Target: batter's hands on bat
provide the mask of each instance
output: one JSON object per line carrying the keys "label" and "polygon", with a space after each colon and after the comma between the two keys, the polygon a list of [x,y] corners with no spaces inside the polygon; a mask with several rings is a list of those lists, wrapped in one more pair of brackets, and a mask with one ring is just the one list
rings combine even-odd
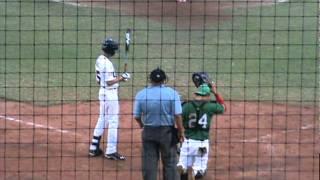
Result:
{"label": "batter's hands on bat", "polygon": [[121,75],[121,76],[125,82],[126,81],[129,80],[131,77],[132,76],[128,73],[126,72]]}

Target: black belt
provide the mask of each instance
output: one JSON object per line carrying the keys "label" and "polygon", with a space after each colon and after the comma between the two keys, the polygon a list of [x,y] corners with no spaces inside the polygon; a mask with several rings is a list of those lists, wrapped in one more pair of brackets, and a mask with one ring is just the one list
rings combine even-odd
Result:
{"label": "black belt", "polygon": [[169,128],[175,127],[173,125],[159,126],[147,126],[149,125],[143,127],[150,128],[154,128],[167,127],[171,127]]}

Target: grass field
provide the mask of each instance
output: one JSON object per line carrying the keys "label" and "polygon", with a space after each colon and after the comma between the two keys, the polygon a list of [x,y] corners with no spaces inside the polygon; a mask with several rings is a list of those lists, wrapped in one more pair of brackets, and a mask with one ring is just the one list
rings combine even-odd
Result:
{"label": "grass field", "polygon": [[[273,5],[250,8],[238,8],[229,10],[232,19],[207,26],[204,30],[190,30],[179,29],[169,24],[162,24],[142,17],[124,16],[118,16],[119,12],[98,8],[77,7],[41,0],[24,0],[20,1],[0,1],[0,97],[20,101],[30,101],[41,105],[65,103],[79,101],[96,100],[98,88],[95,83],[94,70],[95,59],[100,54],[100,43],[104,37],[111,36],[123,43],[124,32],[128,28],[135,29],[132,48],[130,53],[129,68],[133,75],[133,79],[122,86],[120,94],[122,99],[132,99],[136,91],[147,84],[147,72],[159,65],[169,74],[169,84],[175,86],[186,99],[194,88],[191,82],[191,73],[197,71],[207,71],[219,85],[219,89],[227,99],[237,100],[284,101],[291,103],[313,103],[317,97],[318,79],[317,59],[318,47],[318,5],[316,0],[292,1]],[[115,63],[121,73],[123,66],[123,51],[115,57]]]}

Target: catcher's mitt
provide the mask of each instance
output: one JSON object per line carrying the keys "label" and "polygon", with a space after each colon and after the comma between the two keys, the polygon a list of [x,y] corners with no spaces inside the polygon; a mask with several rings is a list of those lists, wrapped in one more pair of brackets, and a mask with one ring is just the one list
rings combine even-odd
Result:
{"label": "catcher's mitt", "polygon": [[206,83],[211,89],[211,82],[212,82],[209,76],[206,72],[196,72],[192,74],[192,80],[197,88],[202,84]]}

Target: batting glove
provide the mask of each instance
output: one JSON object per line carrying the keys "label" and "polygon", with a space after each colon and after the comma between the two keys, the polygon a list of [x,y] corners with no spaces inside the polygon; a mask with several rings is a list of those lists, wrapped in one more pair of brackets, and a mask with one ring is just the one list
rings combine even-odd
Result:
{"label": "batting glove", "polygon": [[131,75],[130,74],[125,72],[126,73],[124,73],[120,76],[125,80],[127,80],[131,78]]}

